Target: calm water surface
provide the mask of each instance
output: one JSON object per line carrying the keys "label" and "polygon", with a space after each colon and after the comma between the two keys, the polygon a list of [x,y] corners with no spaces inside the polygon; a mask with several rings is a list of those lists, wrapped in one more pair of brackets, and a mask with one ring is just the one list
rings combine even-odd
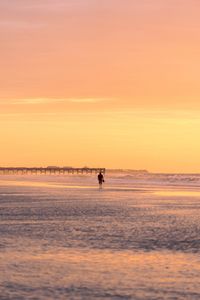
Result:
{"label": "calm water surface", "polygon": [[0,176],[0,299],[38,300],[49,299],[122,299],[146,300],[161,299],[200,299],[200,192],[198,179],[194,176],[188,180],[179,177],[167,179],[159,175],[158,180],[142,178],[135,180],[129,176],[107,177],[105,186],[103,190],[99,190],[96,184],[96,178],[92,176],[59,176],[30,176],[26,177]]}

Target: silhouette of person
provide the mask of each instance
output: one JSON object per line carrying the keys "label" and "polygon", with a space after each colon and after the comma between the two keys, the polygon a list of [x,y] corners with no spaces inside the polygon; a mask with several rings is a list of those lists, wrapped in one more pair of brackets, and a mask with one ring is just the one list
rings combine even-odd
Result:
{"label": "silhouette of person", "polygon": [[98,175],[98,180],[100,188],[102,187],[102,183],[104,182],[104,177],[102,173],[100,172]]}

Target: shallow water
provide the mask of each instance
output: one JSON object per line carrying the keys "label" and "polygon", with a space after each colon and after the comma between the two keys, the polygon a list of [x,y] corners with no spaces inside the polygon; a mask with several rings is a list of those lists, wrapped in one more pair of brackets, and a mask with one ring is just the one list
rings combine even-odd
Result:
{"label": "shallow water", "polygon": [[135,181],[131,178],[107,176],[104,190],[99,190],[96,184],[96,178],[92,176],[17,176],[0,176],[0,183],[0,288],[0,299],[93,299],[142,299],[146,300],[157,299],[200,299],[200,237],[200,190],[196,180],[194,185],[183,183],[178,175],[178,184],[172,186],[171,179],[160,181],[160,174],[158,182],[144,179]]}

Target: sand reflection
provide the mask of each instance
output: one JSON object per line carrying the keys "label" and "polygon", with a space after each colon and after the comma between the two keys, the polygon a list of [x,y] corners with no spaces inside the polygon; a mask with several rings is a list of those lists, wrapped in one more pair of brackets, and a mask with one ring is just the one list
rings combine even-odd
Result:
{"label": "sand reflection", "polygon": [[169,197],[173,196],[182,197],[200,197],[200,191],[192,190],[166,190],[162,189],[162,190],[155,191],[154,194],[160,196],[164,196]]}
{"label": "sand reflection", "polygon": [[[59,296],[59,288],[65,285],[65,293],[71,293],[72,286],[77,289],[84,286],[88,290],[97,292],[106,289],[114,296],[121,295],[122,298],[138,296],[138,299],[146,299],[147,294],[154,298],[157,294],[163,295],[163,291],[170,294],[175,282],[176,284],[176,290],[172,291],[174,296],[180,293],[197,292],[196,285],[193,281],[194,277],[198,278],[200,268],[199,261],[199,257],[184,253],[174,253],[169,251],[157,252],[147,252],[117,251],[78,249],[61,249],[45,252],[32,249],[32,252],[28,252],[24,253],[23,257],[18,253],[5,253],[4,259],[1,263],[3,267],[4,280],[15,281],[15,284],[26,287],[30,286],[34,287],[41,286],[52,286]],[[190,272],[192,267],[192,276],[187,276]]]}

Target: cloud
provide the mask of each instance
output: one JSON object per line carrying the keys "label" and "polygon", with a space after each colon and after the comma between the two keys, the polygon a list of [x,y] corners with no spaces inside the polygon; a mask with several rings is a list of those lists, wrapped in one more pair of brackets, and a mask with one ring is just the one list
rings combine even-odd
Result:
{"label": "cloud", "polygon": [[21,99],[16,99],[0,100],[0,105],[38,105],[42,104],[69,103],[92,103],[90,104],[95,103],[111,101],[113,99],[105,98],[25,98]]}
{"label": "cloud", "polygon": [[33,11],[46,12],[44,13],[51,11],[55,13],[56,12],[64,10],[74,9],[81,9],[90,5],[94,5],[94,1],[92,0],[62,0],[29,0],[31,1],[23,0],[16,0],[8,1],[4,0],[0,2],[0,6],[1,10],[6,10],[19,12],[24,11]]}
{"label": "cloud", "polygon": [[67,100],[70,102],[77,103],[94,103],[103,102],[111,100],[112,99],[104,98],[72,98]]}
{"label": "cloud", "polygon": [[12,29],[13,28],[17,30],[17,29],[30,28],[39,28],[45,25],[41,22],[34,23],[29,21],[16,19],[14,20],[10,20],[6,19],[8,20],[0,20],[0,25],[1,29],[10,28]]}

